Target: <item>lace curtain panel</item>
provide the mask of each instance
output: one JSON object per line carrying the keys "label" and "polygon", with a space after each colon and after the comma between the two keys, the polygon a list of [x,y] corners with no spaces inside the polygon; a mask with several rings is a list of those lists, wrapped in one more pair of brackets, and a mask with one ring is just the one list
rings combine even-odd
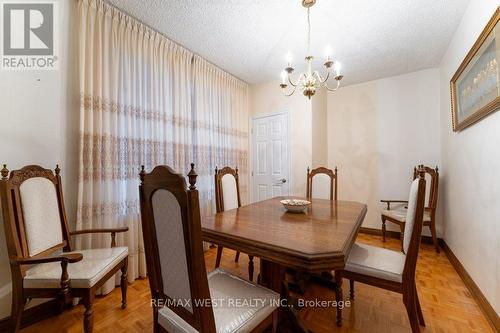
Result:
{"label": "lace curtain panel", "polygon": [[[167,164],[180,173],[187,174],[190,162],[194,162],[199,175],[198,184],[202,214],[211,214],[215,210],[213,173],[216,166],[239,167],[242,199],[247,201],[248,175],[248,85],[233,77],[160,34],[100,0],[79,0],[79,69],[81,102],[80,107],[80,145],[77,229],[128,226],[130,231],[117,237],[118,244],[129,246],[129,281],[147,275],[141,230],[138,191],[138,173],[143,163],[149,171],[156,165]],[[110,245],[109,234],[78,237],[76,245],[78,249],[105,247]],[[101,292],[108,293],[119,280],[108,282]]]}

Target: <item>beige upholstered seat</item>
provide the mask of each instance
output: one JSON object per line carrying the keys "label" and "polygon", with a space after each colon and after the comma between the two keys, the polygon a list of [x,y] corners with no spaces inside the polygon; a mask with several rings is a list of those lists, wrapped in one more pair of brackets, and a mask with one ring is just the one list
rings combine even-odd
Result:
{"label": "beige upholstered seat", "polygon": [[[275,292],[234,276],[220,269],[216,269],[208,274],[208,281],[211,298],[214,300],[213,309],[217,333],[250,332],[275,310],[279,302],[279,295]],[[171,333],[193,333],[197,331],[167,307],[165,307],[159,310],[159,324]]]}
{"label": "beige upholstered seat", "polygon": [[402,277],[406,256],[401,252],[391,250],[359,243],[355,243],[348,258],[345,268],[345,270],[365,275],[371,276],[396,282],[402,282]]}
{"label": "beige upholstered seat", "polygon": [[[121,261],[128,256],[128,247],[115,247],[113,248],[108,248],[84,250],[80,250],[75,253],[82,253],[83,257],[81,261],[68,265],[68,272],[70,279],[70,286],[73,288],[91,288]],[[58,262],[53,262],[35,265],[26,271],[26,275],[23,280],[23,284],[24,288],[60,288],[61,278],[61,264]]]}
{"label": "beige upholstered seat", "polygon": [[[406,208],[402,207],[392,210],[383,210],[381,215],[386,216],[392,218],[401,222],[406,222],[407,210]],[[431,221],[431,217],[429,212],[428,211],[424,211],[423,220],[423,222],[429,222]]]}

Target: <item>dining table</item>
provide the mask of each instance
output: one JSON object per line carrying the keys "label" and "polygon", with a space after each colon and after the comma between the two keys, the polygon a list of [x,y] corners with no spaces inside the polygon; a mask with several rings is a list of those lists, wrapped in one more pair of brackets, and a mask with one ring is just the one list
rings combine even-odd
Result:
{"label": "dining table", "polygon": [[[343,269],[347,259],[367,212],[367,204],[351,201],[315,199],[295,197],[276,197],[235,208],[202,218],[202,234],[205,241],[213,243],[260,258],[261,262],[258,283],[280,294],[282,299],[291,302],[286,283],[287,272],[294,271],[319,275],[323,272],[334,272]],[[280,312],[280,326],[293,328],[279,331],[307,332],[307,328],[298,316],[299,308],[291,306],[282,306]],[[293,213],[286,210],[281,201],[289,198],[307,200],[311,202],[303,212]],[[337,305],[343,299],[341,274],[332,274],[332,285],[335,291]],[[336,322],[339,327],[342,323],[342,307],[336,306]]]}

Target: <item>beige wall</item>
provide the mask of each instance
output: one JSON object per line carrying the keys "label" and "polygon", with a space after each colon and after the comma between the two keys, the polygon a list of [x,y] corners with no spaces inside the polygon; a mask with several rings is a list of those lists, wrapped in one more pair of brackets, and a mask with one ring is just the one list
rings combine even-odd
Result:
{"label": "beige wall", "polygon": [[[60,68],[56,71],[2,71],[0,78],[0,131],[1,135],[0,146],[0,162],[7,164],[10,170],[29,164],[39,164],[48,168],[55,168],[56,163],[60,163],[65,189],[65,200],[70,228],[73,228],[76,210],[79,104],[77,76],[78,72],[76,50],[77,34],[76,30],[75,1],[60,1]],[[0,210],[0,319],[10,315],[11,288],[10,270],[7,255],[3,223]]]}
{"label": "beige wall", "polygon": [[312,163],[311,168],[315,168],[321,166],[326,166],[328,162],[328,145],[326,141],[327,135],[327,92],[323,88],[317,91],[315,96],[311,99],[312,105],[312,111],[311,115],[312,119]]}
{"label": "beige wall", "polygon": [[452,132],[449,84],[450,80],[499,4],[497,0],[483,0],[479,1],[471,1],[441,63],[440,69],[441,85],[441,127],[443,172],[442,193],[443,215],[445,223],[444,239],[499,315],[500,312],[500,167],[500,111],[494,113],[485,119],[458,133]]}
{"label": "beige wall", "polygon": [[265,83],[250,86],[249,100],[250,102],[250,112],[251,116],[286,111],[290,113],[291,147],[291,184],[290,195],[304,196],[306,187],[306,168],[311,165],[312,160],[311,101],[299,92],[290,97],[286,97],[281,94],[278,81]]}
{"label": "beige wall", "polygon": [[[439,71],[435,68],[345,87],[336,92],[328,93],[327,105],[328,115],[328,164],[331,168],[338,166],[339,177],[338,190],[338,199],[359,201],[368,204],[368,211],[363,226],[381,229],[380,219],[381,199],[407,199],[414,165],[421,164],[440,165],[439,104]],[[393,226],[387,226],[395,230],[400,230]],[[438,224],[438,234],[441,228]]]}

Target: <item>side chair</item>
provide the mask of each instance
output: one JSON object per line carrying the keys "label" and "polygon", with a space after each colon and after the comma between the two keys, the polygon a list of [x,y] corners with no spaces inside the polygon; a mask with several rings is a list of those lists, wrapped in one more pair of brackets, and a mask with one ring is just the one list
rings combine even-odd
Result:
{"label": "side chair", "polygon": [[316,198],[330,200],[337,200],[338,171],[336,166],[334,170],[323,167],[319,167],[312,170],[311,171],[308,166],[307,171],[307,181],[306,198]]}
{"label": "side chair", "polygon": [[[233,169],[227,166],[220,169],[216,168],[215,171],[215,189],[216,211],[217,213],[241,207],[241,200],[239,186],[238,168]],[[249,280],[253,282],[254,268],[254,256],[248,255],[249,259],[248,270]],[[219,268],[222,256],[223,246],[217,244],[217,252],[215,268]],[[239,261],[240,252],[237,250],[235,257],[235,262]]]}
{"label": "side chair", "polygon": [[[201,332],[206,333],[231,333],[262,332],[269,329],[274,333],[277,327],[279,295],[275,292],[232,275],[219,268],[207,274],[204,259],[198,191],[196,187],[197,175],[192,164],[188,174],[189,188],[184,177],[175,173],[169,166],[156,166],[151,173],[146,173],[143,166],[140,175],[141,182],[139,187],[142,223],[149,280],[151,290],[154,332],[185,333]],[[256,305],[230,306],[230,299],[238,299],[249,305],[251,299],[259,299],[263,301]]]}
{"label": "side chair", "polygon": [[348,257],[344,270],[336,271],[335,274],[339,274],[339,278],[345,278],[350,280],[350,289],[351,299],[354,300],[354,280],[366,284],[402,294],[404,304],[406,308],[411,327],[413,333],[420,332],[420,325],[425,326],[424,319],[416,288],[415,275],[417,261],[420,244],[424,212],[425,189],[426,185],[424,167],[417,170],[418,175],[411,185],[406,217],[405,232],[406,236],[403,241],[403,252],[401,252],[356,242],[353,247]]}

